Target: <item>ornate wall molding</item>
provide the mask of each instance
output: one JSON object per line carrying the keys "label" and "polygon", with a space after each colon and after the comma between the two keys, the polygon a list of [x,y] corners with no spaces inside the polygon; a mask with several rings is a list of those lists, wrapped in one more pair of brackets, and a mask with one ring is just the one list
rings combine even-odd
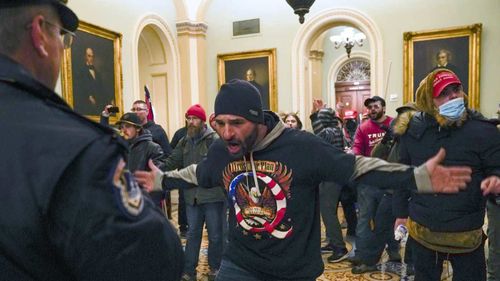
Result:
{"label": "ornate wall molding", "polygon": [[310,50],[309,54],[309,58],[313,60],[315,60],[322,61],[322,60],[324,56],[324,52],[320,50]]}
{"label": "ornate wall molding", "polygon": [[206,36],[207,28],[208,30],[208,25],[204,23],[200,22],[183,21],[176,24],[178,37],[179,36],[183,35],[194,36]]}

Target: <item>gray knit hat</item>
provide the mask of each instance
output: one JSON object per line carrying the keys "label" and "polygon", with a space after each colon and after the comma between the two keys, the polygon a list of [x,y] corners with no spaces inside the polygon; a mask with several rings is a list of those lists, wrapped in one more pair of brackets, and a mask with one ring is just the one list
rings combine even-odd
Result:
{"label": "gray knit hat", "polygon": [[222,114],[228,114],[240,116],[252,122],[259,123],[264,123],[261,97],[259,91],[250,83],[244,80],[234,79],[222,85],[216,98],[215,103],[215,116]]}

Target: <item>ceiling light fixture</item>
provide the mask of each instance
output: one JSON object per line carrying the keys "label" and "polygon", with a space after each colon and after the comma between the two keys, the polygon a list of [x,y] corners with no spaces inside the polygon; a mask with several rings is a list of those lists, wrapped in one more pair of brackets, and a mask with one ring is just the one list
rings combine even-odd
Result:
{"label": "ceiling light fixture", "polygon": [[355,32],[354,28],[348,27],[342,31],[340,35],[335,35],[330,37],[330,39],[334,44],[334,46],[337,50],[340,46],[344,46],[346,50],[348,57],[349,59],[350,57],[351,49],[353,48],[355,44],[359,45],[360,47],[363,46],[364,41],[366,38],[365,34],[361,32],[355,33]]}

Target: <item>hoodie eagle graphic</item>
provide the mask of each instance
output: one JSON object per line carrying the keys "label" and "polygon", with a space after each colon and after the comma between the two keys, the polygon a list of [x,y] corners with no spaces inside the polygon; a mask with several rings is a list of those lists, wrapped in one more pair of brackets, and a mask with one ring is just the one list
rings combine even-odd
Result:
{"label": "hoodie eagle graphic", "polygon": [[234,207],[237,223],[241,227],[243,232],[258,233],[262,234],[267,233],[276,238],[283,239],[291,235],[293,228],[290,221],[284,221],[287,208],[287,202],[290,198],[289,188],[292,180],[292,171],[280,162],[264,161],[261,160],[252,162],[242,161],[231,162],[225,169],[223,175],[224,185],[228,191],[229,197]]}

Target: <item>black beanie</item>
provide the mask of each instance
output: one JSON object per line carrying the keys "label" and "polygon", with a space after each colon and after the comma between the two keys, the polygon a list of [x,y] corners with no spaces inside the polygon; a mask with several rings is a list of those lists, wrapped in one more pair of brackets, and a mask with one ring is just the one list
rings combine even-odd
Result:
{"label": "black beanie", "polygon": [[240,116],[250,121],[257,123],[264,123],[264,119],[263,114],[261,98],[260,94],[257,88],[247,81],[238,79],[234,79],[222,85],[216,98],[215,103],[215,116],[222,114],[228,114]]}

